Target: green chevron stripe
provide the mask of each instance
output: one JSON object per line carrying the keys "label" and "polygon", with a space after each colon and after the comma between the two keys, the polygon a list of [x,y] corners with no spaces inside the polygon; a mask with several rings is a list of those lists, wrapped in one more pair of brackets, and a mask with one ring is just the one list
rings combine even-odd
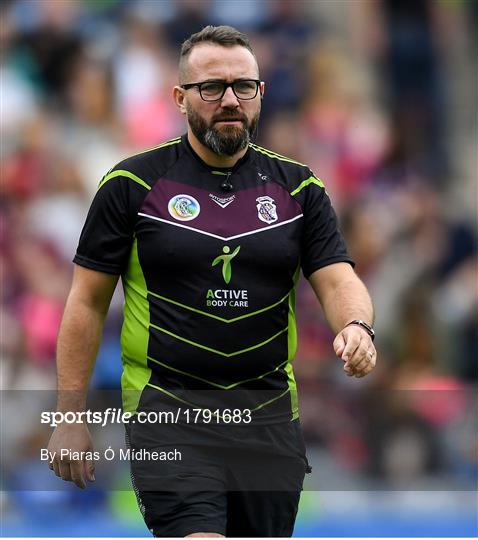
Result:
{"label": "green chevron stripe", "polygon": [[282,155],[276,153],[270,150],[251,143],[250,146],[252,149],[269,157],[283,161],[289,162],[295,164],[302,166],[307,167],[307,165]]}
{"label": "green chevron stripe", "polygon": [[288,361],[283,362],[276,367],[272,370],[262,374],[260,376],[247,379],[228,385],[222,385],[187,372],[180,370],[149,356],[148,355],[148,360],[149,360],[166,368],[177,373],[196,379],[221,389],[228,390],[232,388],[236,387],[244,383],[252,381],[261,379],[277,371],[286,365]]}
{"label": "green chevron stripe", "polygon": [[[205,410],[208,408],[198,406],[179,397],[165,389],[159,386],[152,383],[149,383],[146,385],[157,390],[180,402],[190,406],[194,408],[199,408]],[[263,403],[251,410],[253,412],[259,410],[276,401],[281,398],[289,392],[289,388],[279,395]]]}
{"label": "green chevron stripe", "polygon": [[107,182],[112,179],[119,176],[126,177],[134,181],[148,190],[152,189],[147,183],[137,176],[130,172],[125,170],[117,170],[108,174],[103,178],[98,186],[98,190]]}
{"label": "green chevron stripe", "polygon": [[176,396],[176,395],[163,388],[152,383],[148,382],[147,386],[154,388],[166,394],[170,397],[179,401],[185,404],[193,407],[197,407],[198,406],[194,404]]}
{"label": "green chevron stripe", "polygon": [[279,399],[285,395],[290,392],[289,388],[288,388],[278,396],[275,397],[267,401],[251,410],[251,412],[257,411]]}
{"label": "green chevron stripe", "polygon": [[290,193],[291,196],[294,196],[307,186],[311,184],[315,184],[323,188],[325,188],[325,187],[322,181],[314,176],[312,176],[307,179],[301,182],[297,188]]}
{"label": "green chevron stripe", "polygon": [[261,347],[265,345],[270,342],[283,333],[287,332],[288,327],[286,327],[272,336],[266,340],[262,342],[242,350],[236,351],[232,353],[225,353],[223,352],[184,338],[167,330],[155,325],[151,323],[150,326],[155,329],[162,332],[167,334],[179,340],[194,346],[225,357],[231,357],[239,355]]}
{"label": "green chevron stripe", "polygon": [[158,294],[150,291],[147,292],[155,297],[193,312],[215,319],[228,324],[262,313],[271,309],[282,303],[293,291],[293,288],[288,293],[275,303],[265,307],[253,312],[249,313],[230,319],[226,319],[221,317],[192,307],[181,303]]}

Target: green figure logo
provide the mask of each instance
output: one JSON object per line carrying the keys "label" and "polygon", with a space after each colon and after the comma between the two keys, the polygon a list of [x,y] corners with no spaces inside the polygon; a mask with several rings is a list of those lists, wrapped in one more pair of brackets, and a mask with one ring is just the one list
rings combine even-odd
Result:
{"label": "green figure logo", "polygon": [[229,246],[224,246],[223,251],[224,255],[221,255],[215,258],[213,262],[212,261],[212,266],[216,266],[219,262],[223,261],[222,273],[225,283],[228,284],[230,283],[232,273],[231,264],[231,260],[237,255],[240,250],[240,245],[230,254],[230,250]]}

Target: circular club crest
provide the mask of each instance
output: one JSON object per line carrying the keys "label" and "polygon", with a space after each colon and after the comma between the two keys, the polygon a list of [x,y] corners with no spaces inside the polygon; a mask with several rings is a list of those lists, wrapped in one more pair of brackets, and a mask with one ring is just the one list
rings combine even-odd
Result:
{"label": "circular club crest", "polygon": [[200,214],[200,204],[194,197],[184,194],[180,194],[171,198],[168,204],[168,210],[170,215],[175,219],[181,221],[187,221],[195,219]]}

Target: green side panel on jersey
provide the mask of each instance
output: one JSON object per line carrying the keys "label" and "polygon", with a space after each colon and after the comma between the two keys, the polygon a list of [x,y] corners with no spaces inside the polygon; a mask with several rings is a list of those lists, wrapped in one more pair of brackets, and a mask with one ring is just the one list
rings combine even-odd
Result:
{"label": "green side panel on jersey", "polygon": [[285,367],[288,379],[288,385],[290,392],[291,404],[292,420],[296,420],[299,416],[297,387],[293,371],[292,363],[297,350],[297,329],[295,311],[295,302],[296,298],[295,292],[300,273],[300,264],[299,264],[294,275],[294,287],[289,296],[288,327],[288,361]]}
{"label": "green side panel on jersey", "polygon": [[136,412],[142,391],[150,379],[151,373],[147,360],[150,322],[149,305],[147,298],[147,287],[138,256],[137,243],[135,238],[132,248],[127,270],[123,278],[123,285],[125,297],[124,310],[124,320],[121,335],[121,343],[123,367],[123,373],[121,379],[123,402],[123,411],[132,413]]}
{"label": "green side panel on jersey", "polygon": [[299,418],[298,399],[297,387],[293,371],[292,364],[287,362],[285,370],[287,374],[288,378],[288,384],[290,393],[291,405],[291,420],[295,420]]}

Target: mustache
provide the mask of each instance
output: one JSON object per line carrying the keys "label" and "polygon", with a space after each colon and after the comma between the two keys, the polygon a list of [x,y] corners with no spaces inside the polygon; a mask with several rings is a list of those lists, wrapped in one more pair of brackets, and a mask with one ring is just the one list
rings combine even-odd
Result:
{"label": "mustache", "polygon": [[213,118],[213,123],[224,121],[240,121],[244,123],[248,122],[246,117],[241,115],[237,115],[237,113],[235,113],[230,115],[225,115],[223,114],[219,116]]}

